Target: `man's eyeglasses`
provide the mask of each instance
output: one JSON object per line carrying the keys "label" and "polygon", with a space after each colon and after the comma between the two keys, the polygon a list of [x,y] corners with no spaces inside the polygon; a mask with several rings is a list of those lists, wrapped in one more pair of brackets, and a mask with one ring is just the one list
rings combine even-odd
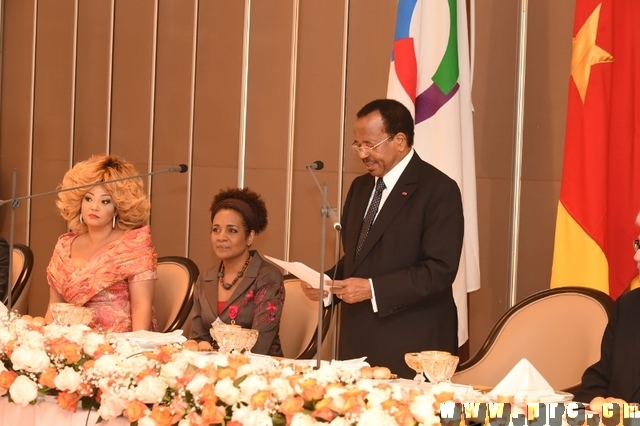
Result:
{"label": "man's eyeglasses", "polygon": [[636,251],[640,250],[640,239],[635,239],[633,242],[634,247],[635,251]]}
{"label": "man's eyeglasses", "polygon": [[360,146],[353,144],[351,145],[352,151],[353,149],[354,154],[359,155],[362,153],[366,156],[369,156],[373,150],[383,143],[395,137],[395,135],[390,135],[388,137],[372,146]]}

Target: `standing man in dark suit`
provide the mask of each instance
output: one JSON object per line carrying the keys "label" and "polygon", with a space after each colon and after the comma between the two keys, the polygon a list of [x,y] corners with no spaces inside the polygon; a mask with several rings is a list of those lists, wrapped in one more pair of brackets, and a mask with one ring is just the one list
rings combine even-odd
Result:
{"label": "standing man in dark suit", "polygon": [[[409,378],[415,375],[404,362],[404,353],[426,350],[442,350],[457,354],[457,312],[453,297],[452,285],[458,269],[463,239],[464,221],[460,190],[454,180],[421,159],[413,149],[414,123],[409,110],[399,102],[389,99],[379,99],[366,104],[358,113],[354,128],[353,152],[360,157],[368,172],[353,181],[345,201],[341,223],[344,254],[336,266],[333,303],[342,302],[339,336],[339,359],[347,359],[365,356],[371,365],[389,367],[393,373]],[[303,283],[307,297],[318,301],[318,291]],[[332,277],[333,269],[326,273]]]}

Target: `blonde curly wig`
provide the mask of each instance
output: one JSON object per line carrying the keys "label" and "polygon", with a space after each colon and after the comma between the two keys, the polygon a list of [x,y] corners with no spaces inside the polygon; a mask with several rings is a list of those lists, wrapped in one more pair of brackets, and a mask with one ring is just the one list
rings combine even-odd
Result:
{"label": "blonde curly wig", "polygon": [[[116,208],[117,219],[116,226],[122,230],[134,229],[144,226],[147,222],[150,210],[150,203],[144,190],[143,180],[139,178],[134,178],[102,185],[105,190],[109,193]],[[120,157],[104,155],[94,155],[87,160],[78,163],[66,173],[61,184],[57,189],[64,189],[91,184],[100,185],[105,181],[129,177],[138,174],[133,165]],[[69,190],[58,194],[59,199],[56,203],[63,218],[69,222],[69,226],[72,231],[82,233],[87,232],[87,225],[80,222],[81,203],[84,196],[90,189],[89,187],[79,189]]]}

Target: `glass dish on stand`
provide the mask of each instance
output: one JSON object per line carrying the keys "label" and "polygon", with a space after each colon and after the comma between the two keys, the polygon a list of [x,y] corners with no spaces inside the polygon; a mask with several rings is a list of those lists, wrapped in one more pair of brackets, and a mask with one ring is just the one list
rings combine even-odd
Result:
{"label": "glass dish on stand", "polygon": [[210,333],[212,337],[217,343],[219,348],[219,352],[224,353],[237,352],[239,353],[243,351],[249,353],[251,348],[255,345],[258,337],[258,331],[251,329],[245,329],[238,325],[234,324],[227,324],[220,322],[218,323],[214,323],[210,329]]}
{"label": "glass dish on stand", "polygon": [[75,305],[68,303],[52,303],[50,306],[52,317],[56,325],[69,326],[79,324],[89,325],[93,319],[94,313],[91,308],[75,306]]}
{"label": "glass dish on stand", "polygon": [[454,374],[459,361],[459,357],[444,351],[420,351],[420,357],[423,371],[430,383],[434,385],[444,382],[445,383],[450,383],[450,379]]}
{"label": "glass dish on stand", "polygon": [[405,353],[405,362],[410,368],[416,372],[416,375],[413,380],[420,384],[425,382],[426,380],[423,374],[422,360],[421,359],[420,353],[416,352]]}

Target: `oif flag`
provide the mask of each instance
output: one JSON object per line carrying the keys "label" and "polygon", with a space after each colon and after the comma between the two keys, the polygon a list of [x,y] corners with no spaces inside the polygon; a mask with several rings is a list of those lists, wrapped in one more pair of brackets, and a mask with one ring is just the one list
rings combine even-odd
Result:
{"label": "oif flag", "polygon": [[475,160],[472,115],[470,63],[466,0],[399,0],[394,45],[389,75],[388,96],[401,102],[411,110],[416,121],[414,148],[422,158],[453,178],[459,184],[462,194],[465,222],[464,244],[458,273],[453,286],[459,321],[459,345],[468,340],[467,293],[479,289],[480,283],[476,190]]}
{"label": "oif flag", "polygon": [[563,169],[557,216],[551,287],[574,285],[590,287],[609,293],[614,299],[621,295],[638,274],[637,266],[633,259],[633,240],[638,238],[638,227],[633,223],[640,208],[640,28],[640,2],[624,0],[577,0],[575,12]]}

